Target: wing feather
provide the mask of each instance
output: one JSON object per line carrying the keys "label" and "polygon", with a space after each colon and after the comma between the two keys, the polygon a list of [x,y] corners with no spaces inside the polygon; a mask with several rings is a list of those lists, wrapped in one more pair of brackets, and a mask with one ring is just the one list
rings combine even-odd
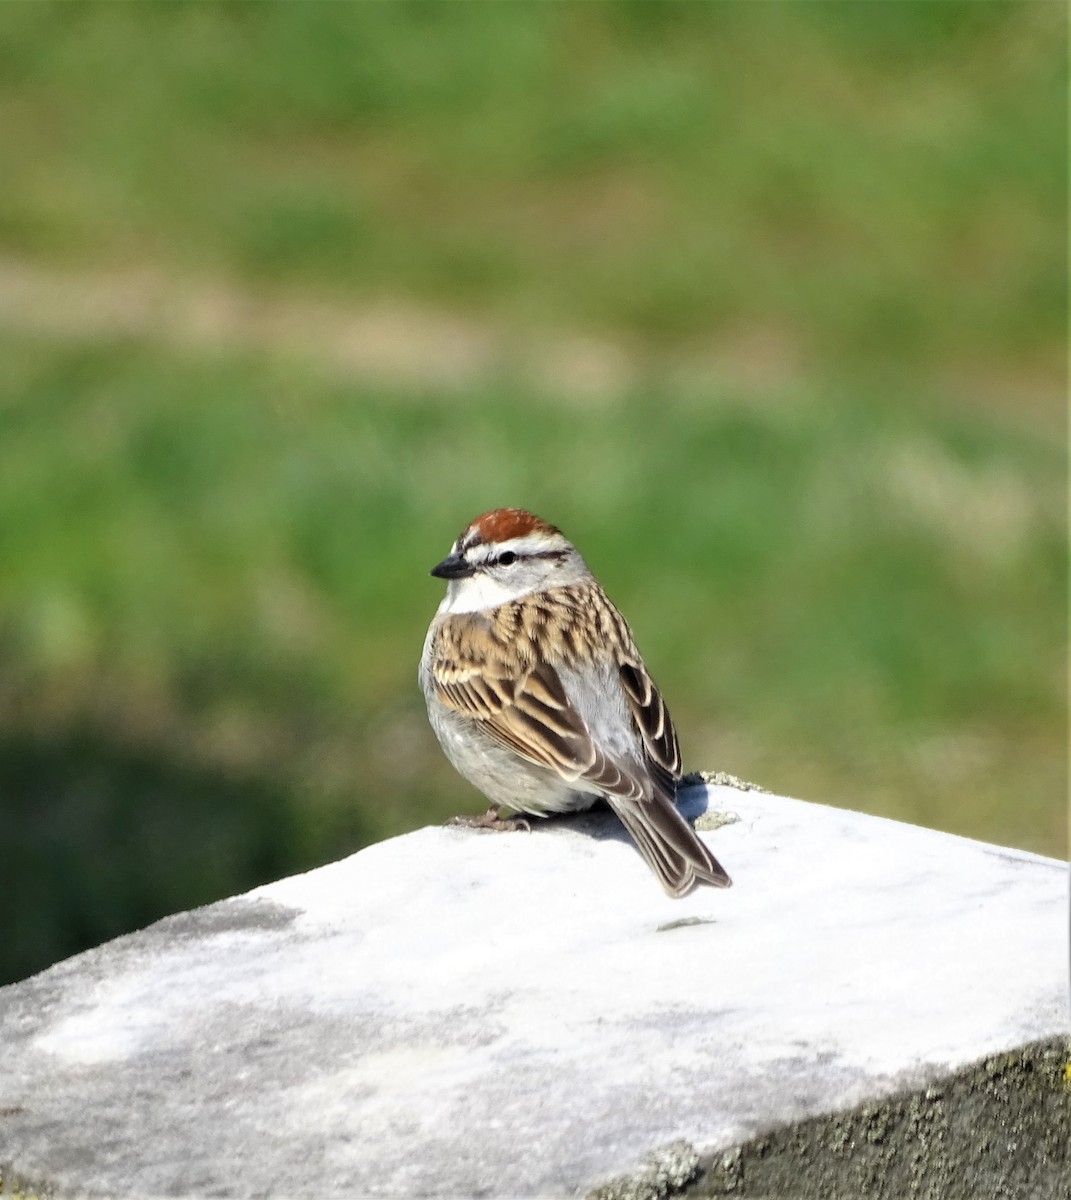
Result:
{"label": "wing feather", "polygon": [[505,663],[499,671],[489,660],[468,669],[453,664],[451,669],[435,675],[440,700],[460,714],[479,722],[489,735],[531,762],[554,770],[569,782],[582,779],[593,787],[626,800],[647,800],[657,791],[672,800],[682,765],[677,737],[665,703],[639,658],[620,667],[620,680],[643,746],[642,760],[630,761],[609,758],[594,742],[585,721],[569,699],[557,670],[550,663],[538,663],[516,680],[510,679]]}
{"label": "wing feather", "polygon": [[680,775],[682,763],[678,740],[671,717],[658,689],[641,662],[635,661],[621,665],[620,678],[629,706],[643,741],[646,753],[652,765],[661,769],[662,778],[675,784]]}
{"label": "wing feather", "polygon": [[436,678],[436,686],[442,702],[467,718],[478,720],[489,735],[530,762],[550,768],[569,781],[580,779],[595,761],[598,754],[584,722],[568,699],[557,671],[548,664],[539,664],[514,683],[488,675],[486,663],[481,671],[449,682]]}

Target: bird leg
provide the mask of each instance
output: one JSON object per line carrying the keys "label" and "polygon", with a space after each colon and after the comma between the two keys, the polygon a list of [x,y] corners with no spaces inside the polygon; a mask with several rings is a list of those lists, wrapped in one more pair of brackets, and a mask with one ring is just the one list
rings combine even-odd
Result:
{"label": "bird leg", "polygon": [[512,818],[503,818],[499,816],[500,806],[492,804],[488,808],[486,812],[477,817],[466,815],[455,816],[446,823],[450,825],[504,832],[522,830],[530,833],[530,823],[525,819],[520,817]]}

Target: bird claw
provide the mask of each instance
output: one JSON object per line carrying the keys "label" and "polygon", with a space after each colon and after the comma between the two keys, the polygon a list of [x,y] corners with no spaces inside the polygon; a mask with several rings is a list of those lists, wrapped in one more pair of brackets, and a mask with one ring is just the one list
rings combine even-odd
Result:
{"label": "bird claw", "polygon": [[489,830],[499,832],[508,832],[522,830],[530,833],[531,827],[528,821],[522,817],[508,818],[501,818],[498,814],[498,809],[489,808],[486,812],[477,817],[466,815],[455,816],[448,821],[447,825]]}

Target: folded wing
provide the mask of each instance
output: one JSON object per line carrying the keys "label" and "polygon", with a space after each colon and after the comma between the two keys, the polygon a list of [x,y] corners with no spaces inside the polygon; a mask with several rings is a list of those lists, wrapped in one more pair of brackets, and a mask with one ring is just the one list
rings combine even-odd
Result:
{"label": "folded wing", "polygon": [[730,879],[673,802],[681,767],[679,745],[668,710],[641,661],[621,666],[620,681],[643,748],[641,754],[627,760],[608,756],[593,739],[587,724],[569,699],[556,668],[543,662],[515,680],[485,662],[468,671],[455,665],[448,675],[435,678],[439,700],[460,714],[479,722],[490,736],[531,763],[548,768],[568,782],[582,781],[601,792],[627,829],[669,895],[682,896],[698,882],[728,887]]}

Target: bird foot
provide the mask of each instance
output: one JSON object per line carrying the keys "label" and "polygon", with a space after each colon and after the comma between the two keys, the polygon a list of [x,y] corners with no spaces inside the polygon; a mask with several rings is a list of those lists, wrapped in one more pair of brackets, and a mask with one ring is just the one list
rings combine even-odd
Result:
{"label": "bird foot", "polygon": [[455,816],[448,821],[448,825],[490,830],[500,832],[507,832],[520,830],[530,832],[530,824],[526,819],[518,817],[514,818],[500,818],[498,808],[491,807],[484,813],[477,817],[466,815]]}

